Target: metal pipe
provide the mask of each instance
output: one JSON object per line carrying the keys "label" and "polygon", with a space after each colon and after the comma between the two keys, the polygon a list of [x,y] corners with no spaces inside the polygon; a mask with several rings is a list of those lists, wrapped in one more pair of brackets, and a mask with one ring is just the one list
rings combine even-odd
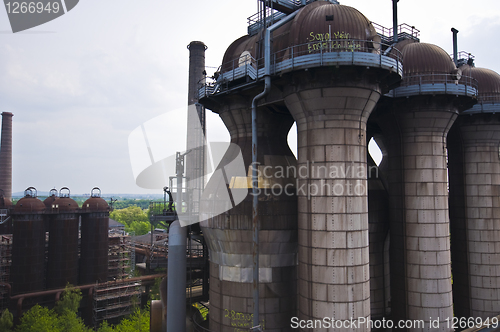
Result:
{"label": "metal pipe", "polygon": [[397,43],[398,41],[398,15],[397,4],[399,0],[393,0],[393,39],[394,43]]}
{"label": "metal pipe", "polygon": [[270,65],[271,67],[271,33],[276,29],[288,22],[296,16],[299,11],[296,11],[280,21],[265,29],[264,50],[264,63],[265,67],[264,72],[264,90],[252,99],[252,192],[253,198],[252,219],[253,241],[253,302],[254,306],[253,311],[253,326],[256,327],[259,325],[259,240],[258,196],[258,170],[257,151],[258,147],[257,130],[257,102],[268,94],[271,88]]}
{"label": "metal pipe", "polygon": [[167,310],[167,331],[186,332],[186,249],[187,227],[181,227],[179,220],[175,220],[169,227],[168,261]]}
{"label": "metal pipe", "polygon": [[[167,291],[168,295],[167,302],[167,331],[186,332],[186,323],[185,319],[186,315],[186,253],[187,227],[182,227],[178,219],[169,226],[168,257],[168,280]],[[184,163],[184,157],[187,152],[184,155],[177,151],[176,158],[176,176],[177,180],[176,201],[176,210],[178,215],[183,213],[182,199]]]}
{"label": "metal pipe", "polygon": [[451,28],[451,30],[453,34],[453,60],[456,66],[458,66],[458,49],[457,38],[458,30],[454,28]]}

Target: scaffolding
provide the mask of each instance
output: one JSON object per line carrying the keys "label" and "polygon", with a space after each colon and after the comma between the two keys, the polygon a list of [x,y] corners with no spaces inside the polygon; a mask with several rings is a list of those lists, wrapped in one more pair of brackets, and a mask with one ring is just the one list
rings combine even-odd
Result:
{"label": "scaffolding", "polygon": [[98,284],[97,283],[94,289],[93,304],[93,321],[94,327],[98,327],[103,321],[111,321],[133,313],[135,308],[140,305],[141,282],[124,280],[119,282],[110,282]]}
{"label": "scaffolding", "polygon": [[10,270],[12,262],[12,235],[1,235],[0,246],[0,284],[0,303],[0,311],[2,311],[9,306],[9,291],[8,286],[1,284],[9,284],[10,278]]}
{"label": "scaffolding", "polygon": [[132,243],[132,238],[124,233],[109,233],[109,244],[108,267],[108,281],[114,281],[128,278],[133,272],[134,266],[133,262],[135,261],[135,247]]}

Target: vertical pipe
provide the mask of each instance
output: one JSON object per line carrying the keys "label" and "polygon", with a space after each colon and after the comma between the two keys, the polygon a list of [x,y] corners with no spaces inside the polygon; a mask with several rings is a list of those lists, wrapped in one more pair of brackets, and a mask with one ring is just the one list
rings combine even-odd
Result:
{"label": "vertical pipe", "polygon": [[259,284],[259,231],[258,208],[258,196],[257,153],[258,142],[257,141],[257,101],[269,93],[271,86],[270,68],[271,62],[271,32],[294,18],[298,11],[296,11],[287,17],[273,25],[265,30],[264,51],[265,74],[264,78],[265,82],[264,90],[252,99],[252,184],[253,206],[252,211],[253,247],[253,300],[254,304],[253,321],[253,326],[259,326],[259,292],[258,288]]}
{"label": "vertical pipe", "polygon": [[397,43],[398,41],[398,17],[397,4],[399,0],[393,0],[393,39],[394,43]]}
{"label": "vertical pipe", "polygon": [[5,200],[12,200],[12,120],[13,114],[9,112],[2,112],[2,130],[1,135],[0,158],[0,187],[3,191]]}
{"label": "vertical pipe", "polygon": [[[187,227],[181,227],[179,220],[175,220],[169,227],[168,256],[168,262],[167,309],[167,331],[186,332],[186,249]],[[176,160],[177,164],[177,182],[176,211],[182,213],[182,181],[184,168],[183,161],[184,156],[177,152]]]}
{"label": "vertical pipe", "polygon": [[453,28],[451,30],[453,34],[453,59],[456,66],[458,66],[458,52],[457,39],[457,35],[459,31],[457,29]]}

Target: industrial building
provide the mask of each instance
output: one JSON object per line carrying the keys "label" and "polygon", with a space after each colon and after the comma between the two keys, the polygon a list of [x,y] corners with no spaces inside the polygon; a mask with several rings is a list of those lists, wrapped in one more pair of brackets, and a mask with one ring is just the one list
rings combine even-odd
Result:
{"label": "industrial building", "polygon": [[[188,121],[190,135],[185,154],[178,153],[175,196],[178,206],[186,206],[189,221],[201,220],[200,224],[182,228],[176,212],[166,206],[152,219],[170,224],[168,252],[158,251],[157,267],[168,266],[168,285],[163,285],[162,300],[152,304],[151,331],[185,332],[288,331],[384,330],[376,322],[414,322],[409,326],[394,326],[407,331],[454,331],[454,319],[492,320],[500,313],[500,116],[500,75],[489,69],[475,67],[472,54],[457,52],[457,30],[453,29],[454,52],[451,56],[440,47],[420,40],[418,28],[397,22],[397,1],[393,0],[393,25],[390,29],[369,20],[364,14],[335,0],[259,0],[259,12],[249,18],[248,34],[229,44],[219,69],[210,77],[205,66],[205,45],[199,41],[190,43],[189,105],[196,105],[196,116]],[[1,236],[1,271],[16,277],[11,289],[2,273],[2,302],[5,296],[43,291],[50,284],[43,265],[47,240],[43,220],[50,218],[49,231],[62,237],[48,240],[47,271],[60,271],[64,278],[50,280],[51,287],[61,287],[63,280],[76,280],[79,285],[98,284],[95,288],[94,322],[110,317],[136,294],[137,279],[126,279],[117,284],[108,284],[110,267],[118,278],[122,273],[120,253],[109,255],[109,241],[113,241],[117,253],[125,242],[108,239],[108,205],[96,194],[77,211],[68,197],[62,196],[44,206],[29,187],[26,196],[11,208],[9,182],[0,178],[4,195],[0,209],[12,209],[13,237]],[[205,182],[206,153],[203,141],[206,108],[218,114],[229,131],[232,144],[215,171],[223,175]],[[205,287],[200,297],[210,311],[206,322],[186,307],[186,287],[194,269]],[[150,234],[136,252],[152,266],[151,252],[165,243],[166,234]],[[247,176],[232,175],[227,168],[241,152]],[[292,124],[297,124],[298,155],[296,159],[286,140]],[[368,153],[368,142],[374,139],[384,155],[378,166]],[[4,127],[2,123],[1,176],[9,176],[9,151],[4,155]],[[233,207],[216,214],[203,208],[228,203]],[[81,219],[80,250],[73,245],[79,237],[75,221],[79,215]],[[8,143],[10,113],[3,113]],[[197,256],[189,249],[193,240],[197,240]],[[64,247],[64,255],[50,250]],[[235,197],[246,197],[238,204],[234,204]],[[191,187],[182,189],[189,178]]]}
{"label": "industrial building", "polygon": [[[500,314],[498,230],[500,226],[498,186],[500,129],[496,113],[500,100],[500,75],[488,69],[475,68],[472,54],[457,51],[457,30],[453,29],[454,52],[451,56],[440,47],[421,41],[418,28],[397,22],[397,0],[393,1],[394,17],[393,28],[387,28],[373,22],[354,8],[342,5],[335,1],[259,1],[259,12],[249,19],[248,34],[230,44],[216,74],[198,77],[199,93],[197,103],[218,114],[228,129],[232,142],[240,148],[248,176],[243,180],[226,173],[226,186],[233,194],[243,190],[249,194],[245,200],[228,211],[200,219],[210,258],[209,324],[199,331],[292,331],[294,322],[316,322],[328,317],[336,321],[422,321],[423,325],[404,329],[419,331],[436,330],[453,331],[452,318],[492,318]],[[294,121],[297,126],[298,153],[296,161],[287,144],[287,134]],[[384,155],[378,167],[367,152],[368,141],[375,139]],[[338,330],[333,326],[320,328],[298,323],[295,328],[302,331]],[[228,151],[217,168],[222,170],[236,157],[237,151]],[[367,331],[375,328],[365,324],[343,329]],[[211,178],[206,188],[224,187]],[[297,170],[284,175],[283,169]]]}

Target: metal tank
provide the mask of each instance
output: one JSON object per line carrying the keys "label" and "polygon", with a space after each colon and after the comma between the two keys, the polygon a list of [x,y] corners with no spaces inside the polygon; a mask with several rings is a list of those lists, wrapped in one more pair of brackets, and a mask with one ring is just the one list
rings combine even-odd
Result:
{"label": "metal tank", "polygon": [[[49,195],[48,196],[43,202],[46,207],[47,210],[50,210],[52,208],[52,204],[58,197],[58,193],[57,189],[54,188],[49,191]],[[50,222],[50,215],[46,215],[48,216],[45,219],[45,231],[48,232],[49,232]]]}
{"label": "metal tank", "polygon": [[[289,83],[283,87],[284,102],[297,123],[298,137],[298,169],[307,170],[298,174],[298,192],[299,234],[298,285],[298,318],[304,320],[330,318],[348,322],[352,317],[370,319],[370,288],[368,202],[366,127],[367,120],[381,95],[388,90],[388,86],[398,81],[403,73],[400,58],[392,53],[381,54],[380,38],[371,23],[363,14],[351,7],[319,1],[306,6],[295,18],[290,28],[290,46],[283,62],[293,59],[291,71],[283,76]],[[369,325],[356,326],[363,331],[369,330]]]}
{"label": "metal tank", "polygon": [[390,254],[391,314],[394,321],[408,319],[426,321],[425,329],[430,329],[429,320],[437,320],[441,330],[451,330],[445,321],[453,316],[447,179],[446,146],[446,135],[459,113],[474,103],[477,87],[470,78],[459,82],[460,72],[444,50],[432,44],[406,42],[395,46],[402,49],[404,65],[404,74],[401,86],[393,90],[380,102],[374,115],[382,131],[384,143],[388,155],[387,174],[390,208]]}
{"label": "metal tank", "polygon": [[87,284],[107,282],[108,273],[108,242],[109,214],[110,208],[106,201],[101,198],[101,190],[96,187],[91,190],[91,197],[84,202],[81,208],[81,238],[80,251],[79,274],[79,284],[83,285]]}
{"label": "metal tank", "polygon": [[0,148],[0,188],[4,193],[4,197],[8,200],[12,200],[12,120],[13,114],[9,112],[2,112],[2,126]]}
{"label": "metal tank", "polygon": [[46,236],[44,224],[44,218],[45,206],[42,201],[37,198],[37,192],[35,188],[29,186],[24,193],[24,197],[19,200],[14,207],[12,215],[13,219],[13,229],[12,262],[10,279],[12,286],[12,294],[20,294],[44,290],[45,280],[45,248]]}
{"label": "metal tank", "polygon": [[448,149],[449,163],[451,243],[454,307],[456,317],[480,317],[484,319],[497,316],[500,311],[500,294],[497,289],[500,284],[500,259],[498,255],[500,246],[500,166],[499,155],[500,133],[500,75],[492,70],[465,65],[460,68],[464,77],[470,76],[477,79],[479,88],[478,103],[460,115],[448,135]]}
{"label": "metal tank", "polygon": [[70,198],[70,190],[66,187],[62,187],[59,192],[59,197],[54,200],[47,208],[46,212],[49,225],[49,242],[47,272],[47,289],[59,288],[63,288],[68,284],[77,285],[78,281],[78,245],[79,223],[79,209],[78,205],[74,200]]}

